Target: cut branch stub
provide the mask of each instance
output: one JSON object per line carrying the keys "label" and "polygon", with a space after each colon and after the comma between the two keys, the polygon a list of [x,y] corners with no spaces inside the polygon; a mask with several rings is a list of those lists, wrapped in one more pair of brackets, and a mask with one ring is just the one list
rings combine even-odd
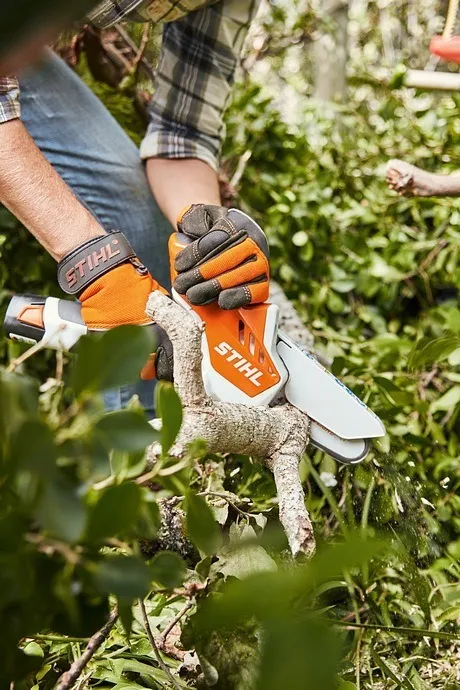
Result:
{"label": "cut branch stub", "polygon": [[[315,543],[312,525],[307,511],[298,469],[300,459],[309,441],[309,420],[306,414],[286,403],[270,408],[215,401],[205,393],[201,371],[201,351],[202,329],[193,316],[158,291],[150,295],[146,313],[166,331],[172,343],[174,352],[174,382],[184,408],[183,424],[172,452],[176,455],[181,455],[189,443],[198,438],[204,440],[210,453],[231,453],[251,455],[259,459],[273,472],[278,496],[280,520],[286,533],[293,556],[300,552],[310,556],[314,553]],[[154,462],[156,450],[153,446],[150,452],[150,459]]]}

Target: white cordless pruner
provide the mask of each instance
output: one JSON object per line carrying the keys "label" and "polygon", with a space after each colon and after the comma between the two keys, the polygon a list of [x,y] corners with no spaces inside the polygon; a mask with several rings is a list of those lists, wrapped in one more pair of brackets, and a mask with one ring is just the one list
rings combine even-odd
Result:
{"label": "white cordless pruner", "polygon": [[[207,394],[219,400],[250,405],[269,405],[282,393],[289,402],[307,414],[311,421],[311,444],[342,463],[353,464],[362,461],[368,453],[371,439],[385,436],[385,429],[381,421],[355,394],[318,362],[314,356],[293,341],[278,329],[279,307],[268,302],[232,310],[222,310],[216,303],[203,306],[195,306],[173,290],[172,295],[175,301],[204,325],[202,339],[202,374]],[[50,297],[46,298],[32,295],[15,295],[8,306],[4,326],[9,338],[33,343],[44,340],[43,345],[57,349],[71,349],[88,330],[81,317],[79,302]],[[172,279],[175,279],[174,260],[188,239],[182,233],[172,233],[169,248]],[[252,223],[261,232],[260,226],[239,210],[231,209],[228,215],[237,222]]]}

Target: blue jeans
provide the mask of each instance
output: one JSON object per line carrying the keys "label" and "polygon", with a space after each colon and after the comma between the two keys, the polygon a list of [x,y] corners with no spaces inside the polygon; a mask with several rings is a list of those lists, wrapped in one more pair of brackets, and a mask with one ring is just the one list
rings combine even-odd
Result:
{"label": "blue jeans", "polygon": [[[85,206],[97,219],[106,230],[118,229],[123,231],[141,259],[162,286],[169,288],[169,275],[167,241],[172,229],[160,210],[150,190],[142,163],[135,145],[98,98],[62,60],[50,52],[45,60],[32,71],[28,72],[21,81],[22,120],[39,148]],[[141,403],[151,417],[154,411],[153,393],[154,383],[140,380],[137,384],[106,392],[104,396],[107,410],[115,410],[124,407],[134,393],[139,396]]]}

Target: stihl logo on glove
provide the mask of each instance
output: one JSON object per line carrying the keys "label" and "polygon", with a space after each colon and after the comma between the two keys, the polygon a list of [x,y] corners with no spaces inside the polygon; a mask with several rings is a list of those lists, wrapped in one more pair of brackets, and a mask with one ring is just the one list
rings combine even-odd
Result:
{"label": "stihl logo on glove", "polygon": [[131,263],[139,273],[140,262],[131,246],[121,231],[115,231],[105,235],[94,237],[78,247],[60,261],[58,265],[58,281],[61,289],[70,294],[81,294],[89,285],[114,268],[123,264]]}
{"label": "stihl logo on glove", "polygon": [[260,387],[258,380],[263,374],[257,367],[253,367],[244,357],[235,350],[226,342],[222,342],[213,348],[218,354],[223,356],[228,355],[225,359],[229,362],[234,362],[233,367],[245,375],[255,386]]}
{"label": "stihl logo on glove", "polygon": [[[200,323],[202,343],[201,375],[206,393],[218,401],[243,405],[269,406],[281,395],[310,418],[311,445],[343,463],[354,464],[366,458],[371,439],[385,436],[385,429],[378,417],[341,382],[330,373],[309,353],[279,330],[279,306],[267,302],[269,276],[268,245],[262,230],[250,217],[235,209],[195,205],[181,216],[180,231],[171,236],[169,246],[174,300]],[[124,323],[141,324],[156,329],[156,354],[151,356],[144,373],[172,380],[173,358],[172,346],[166,334],[144,314],[149,293],[156,289],[166,292],[149,276],[121,231],[91,239],[63,259],[58,266],[59,285],[67,292],[80,295],[80,303],[28,295],[14,297],[7,310],[5,328],[10,338],[23,338],[59,349],[69,349],[89,330],[104,330]]]}
{"label": "stihl logo on glove", "polygon": [[71,268],[67,271],[65,275],[67,282],[68,288],[71,289],[77,284],[79,278],[84,278],[87,274],[88,271],[92,271],[99,267],[100,262],[105,263],[120,254],[120,249],[116,247],[119,243],[118,239],[113,239],[100,248],[100,251],[94,251],[89,254],[79,261]]}

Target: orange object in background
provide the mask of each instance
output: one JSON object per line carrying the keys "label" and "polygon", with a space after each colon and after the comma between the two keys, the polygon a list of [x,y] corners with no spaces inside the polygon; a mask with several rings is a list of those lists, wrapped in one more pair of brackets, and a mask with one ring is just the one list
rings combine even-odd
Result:
{"label": "orange object in background", "polygon": [[443,60],[460,64],[460,36],[452,36],[450,39],[440,35],[432,37],[430,44],[430,52],[442,58]]}

